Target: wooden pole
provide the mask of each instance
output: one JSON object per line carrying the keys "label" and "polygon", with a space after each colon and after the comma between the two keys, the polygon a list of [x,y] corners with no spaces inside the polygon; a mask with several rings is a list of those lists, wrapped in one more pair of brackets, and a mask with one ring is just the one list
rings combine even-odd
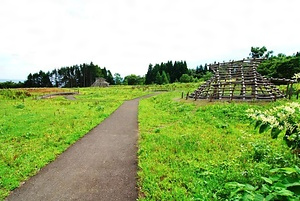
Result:
{"label": "wooden pole", "polygon": [[291,99],[293,91],[293,87],[292,89],[293,85],[293,83],[292,81],[289,91],[290,89],[289,94],[289,99]]}

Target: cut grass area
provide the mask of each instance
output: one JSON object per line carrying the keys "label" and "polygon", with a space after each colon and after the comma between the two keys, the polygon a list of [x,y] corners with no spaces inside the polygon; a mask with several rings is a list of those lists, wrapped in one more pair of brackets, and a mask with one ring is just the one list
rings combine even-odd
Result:
{"label": "cut grass area", "polygon": [[251,184],[255,186],[262,184],[261,176],[268,177],[271,168],[294,166],[300,161],[295,156],[291,154],[287,147],[281,139],[274,140],[267,134],[259,134],[250,123],[251,120],[247,118],[246,113],[247,108],[266,108],[281,104],[286,101],[250,103],[239,102],[239,103],[216,102],[205,105],[202,101],[178,101],[179,92],[171,92],[140,101],[139,110],[139,126],[140,132],[138,158],[139,171],[138,172],[139,200],[225,200],[229,198],[230,189],[225,188],[225,184],[232,181]]}
{"label": "cut grass area", "polygon": [[80,95],[76,95],[76,100],[68,100],[61,96],[50,99],[36,99],[37,93],[30,97],[20,98],[19,90],[1,90],[0,93],[0,200],[4,199],[9,193],[12,190],[19,186],[21,182],[36,174],[44,166],[55,159],[62,152],[106,118],[121,105],[124,101],[148,94],[149,92],[138,88],[126,87],[111,87],[109,88],[84,88],[80,89]]}

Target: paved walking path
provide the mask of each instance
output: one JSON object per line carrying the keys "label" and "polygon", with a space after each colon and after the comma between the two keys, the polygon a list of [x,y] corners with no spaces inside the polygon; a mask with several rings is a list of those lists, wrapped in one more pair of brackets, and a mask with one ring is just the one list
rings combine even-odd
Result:
{"label": "paved walking path", "polygon": [[119,200],[124,201],[137,199],[136,179],[137,175],[137,154],[138,124],[138,105],[139,99],[135,99],[126,102],[122,105],[109,117],[81,139],[59,156],[56,160],[45,167],[35,176],[30,179],[23,185],[12,193],[6,200],[30,201],[51,200],[55,201],[62,200]]}

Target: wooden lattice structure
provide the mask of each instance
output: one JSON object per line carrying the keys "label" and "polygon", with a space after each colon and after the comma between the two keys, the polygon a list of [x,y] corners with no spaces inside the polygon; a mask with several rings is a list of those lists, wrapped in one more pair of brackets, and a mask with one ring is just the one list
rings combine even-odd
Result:
{"label": "wooden lattice structure", "polygon": [[195,100],[199,99],[218,100],[226,99],[231,100],[235,99],[242,100],[274,100],[285,97],[278,88],[267,79],[256,71],[257,67],[262,60],[263,59],[242,59],[244,60],[226,62],[222,63],[218,63],[210,64],[209,67],[214,73],[213,77],[193,92],[189,97],[195,99]]}

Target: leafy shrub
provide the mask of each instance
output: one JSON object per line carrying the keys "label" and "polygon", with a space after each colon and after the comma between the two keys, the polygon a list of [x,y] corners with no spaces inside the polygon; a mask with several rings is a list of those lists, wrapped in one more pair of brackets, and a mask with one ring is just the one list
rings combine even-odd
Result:
{"label": "leafy shrub", "polygon": [[271,129],[271,134],[272,138],[277,138],[282,131],[286,131],[283,138],[286,142],[289,147],[295,150],[295,154],[300,147],[300,104],[293,102],[285,105],[278,106],[270,109],[263,112],[259,110],[255,110],[251,109],[247,110],[249,117],[253,119],[256,124],[255,128],[259,128],[259,133],[263,133],[269,129]]}
{"label": "leafy shrub", "polygon": [[274,145],[274,142],[266,141],[258,141],[250,143],[249,142],[249,146],[247,149],[243,149],[242,152],[242,156],[241,154],[240,160],[245,161],[251,163],[255,166],[259,164],[265,164],[266,169],[268,170],[276,168],[291,166],[291,165],[296,164],[292,161],[297,161],[297,157],[293,155],[287,150],[283,148],[284,149],[279,149],[277,148],[279,147]]}
{"label": "leafy shrub", "polygon": [[243,184],[236,182],[228,182],[224,187],[232,190],[230,194],[230,200],[289,200],[300,200],[300,170],[297,166],[294,168],[278,168],[270,170],[271,176],[267,178],[268,177],[261,177],[264,183],[260,186],[253,186],[249,184]]}

